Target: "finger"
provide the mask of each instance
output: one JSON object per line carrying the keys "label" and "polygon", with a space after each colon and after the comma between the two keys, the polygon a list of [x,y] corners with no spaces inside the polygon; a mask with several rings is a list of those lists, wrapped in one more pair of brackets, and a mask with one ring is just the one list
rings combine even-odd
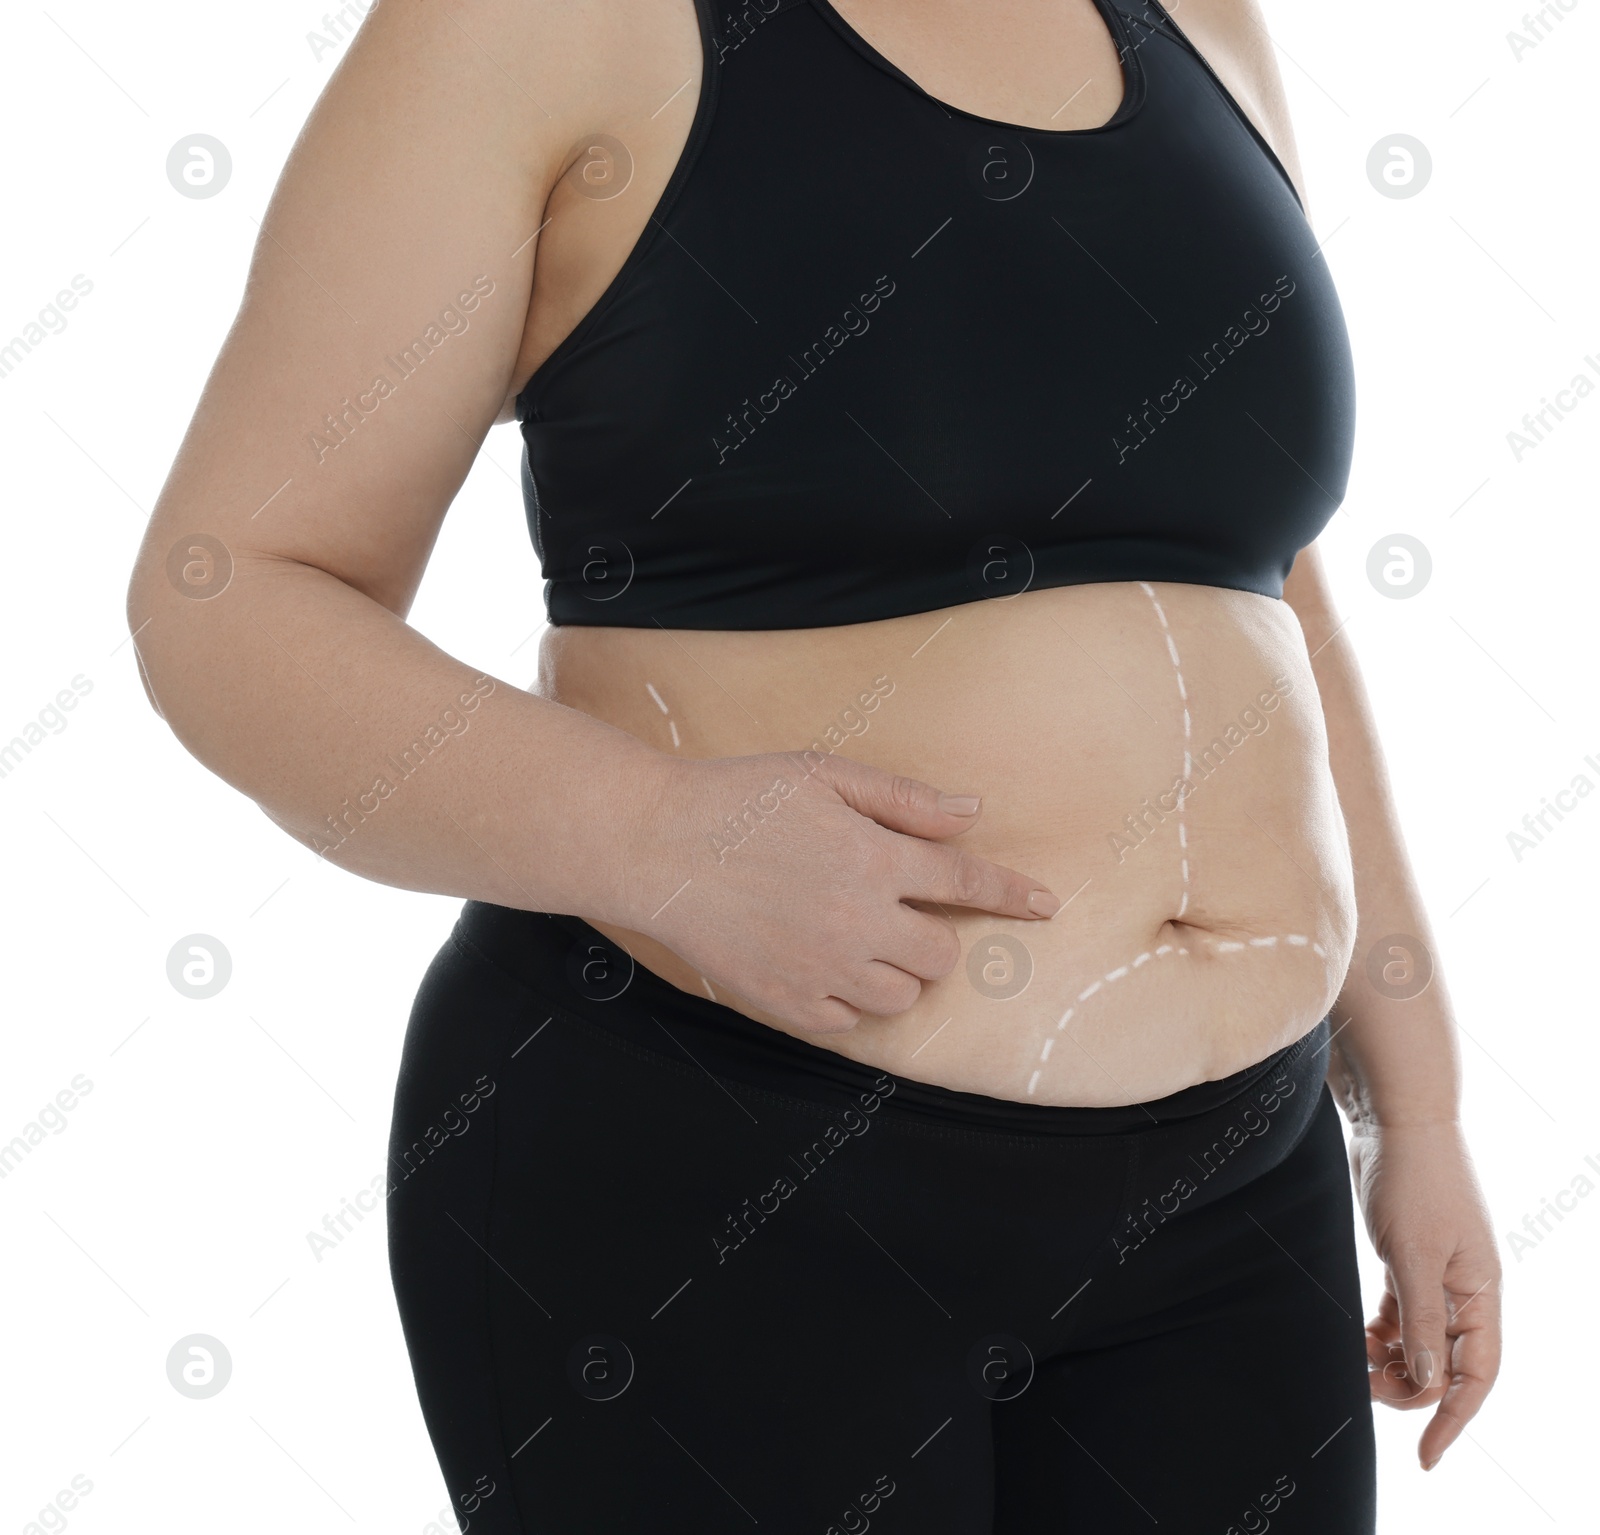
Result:
{"label": "finger", "polygon": [[956,835],[975,824],[982,806],[979,796],[967,794],[945,794],[934,786],[906,775],[898,775],[834,754],[817,761],[806,753],[799,769],[831,787],[849,806],[888,829],[918,837],[940,839]]}
{"label": "finger", "polygon": [[1487,1284],[1457,1309],[1449,1326],[1454,1335],[1449,1386],[1434,1415],[1425,1428],[1419,1443],[1419,1458],[1424,1468],[1430,1470],[1480,1409],[1498,1375],[1501,1359],[1501,1325],[1497,1295],[1484,1294],[1491,1286]]}
{"label": "finger", "polygon": [[1387,1342],[1397,1340],[1399,1336],[1399,1314],[1398,1305],[1392,1290],[1386,1288],[1381,1298],[1377,1314],[1366,1324],[1368,1332]]}
{"label": "finger", "polygon": [[1419,1441],[1418,1453],[1423,1469],[1431,1470],[1480,1409],[1493,1383],[1493,1378],[1476,1373],[1468,1367],[1451,1372],[1449,1385],[1435,1413],[1427,1424]]}
{"label": "finger", "polygon": [[947,920],[932,916],[898,903],[885,935],[875,942],[873,957],[925,980],[937,980],[951,973],[960,960],[962,945],[953,925]]}
{"label": "finger", "polygon": [[[743,991],[721,978],[716,980],[715,999],[759,1015],[765,1013],[808,1033],[829,1034],[847,1032],[859,1022],[860,1010],[835,997],[815,994],[795,986],[785,987],[777,998],[763,997],[759,1002],[751,992]],[[710,978],[703,977],[709,986]]]}
{"label": "finger", "polygon": [[1447,1385],[1449,1354],[1446,1335],[1448,1317],[1444,1279],[1446,1260],[1442,1253],[1410,1252],[1390,1264],[1399,1311],[1405,1375],[1412,1392],[1403,1405],[1414,1408],[1432,1406],[1442,1399]]}
{"label": "finger", "polygon": [[833,995],[865,1014],[887,1017],[906,1011],[914,1005],[920,995],[922,983],[917,977],[892,965],[876,960],[870,960],[855,966],[846,980]]}
{"label": "finger", "polygon": [[1392,1272],[1385,1268],[1385,1288],[1381,1296],[1377,1314],[1366,1326],[1366,1343],[1370,1374],[1369,1378],[1372,1399],[1385,1405],[1403,1408],[1416,1393],[1408,1377],[1401,1340],[1398,1302],[1394,1293]]}
{"label": "finger", "polygon": [[1369,1323],[1365,1336],[1366,1353],[1369,1367],[1380,1372],[1390,1359],[1390,1343],[1375,1332]]}
{"label": "finger", "polygon": [[794,1021],[809,1033],[830,1034],[847,1032],[855,1027],[861,1017],[861,1010],[834,996],[828,996],[811,1001]]}
{"label": "finger", "polygon": [[1417,1404],[1418,1391],[1410,1378],[1401,1344],[1397,1341],[1380,1349],[1375,1359],[1369,1349],[1369,1361],[1373,1367],[1369,1375],[1372,1400],[1402,1410]]}
{"label": "finger", "polygon": [[965,907],[1023,919],[1047,919],[1060,909],[1060,899],[1034,879],[959,848],[908,840],[899,842],[890,851],[906,880],[901,898],[928,901],[944,906]]}

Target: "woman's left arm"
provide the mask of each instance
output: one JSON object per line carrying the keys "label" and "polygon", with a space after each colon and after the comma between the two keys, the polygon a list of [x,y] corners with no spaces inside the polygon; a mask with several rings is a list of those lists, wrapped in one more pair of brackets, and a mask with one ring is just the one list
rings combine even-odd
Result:
{"label": "woman's left arm", "polygon": [[1429,1470],[1480,1408],[1497,1375],[1501,1348],[1500,1301],[1501,1270],[1496,1243],[1459,1119],[1460,1059],[1452,1009],[1404,845],[1372,713],[1355,656],[1335,612],[1316,544],[1298,555],[1283,592],[1301,622],[1323,706],[1331,767],[1350,841],[1358,916],[1354,955],[1335,1008],[1329,1082],[1351,1126],[1350,1164],[1371,1241],[1386,1267],[1386,1291],[1367,1332],[1373,1398],[1398,1408],[1436,1408],[1420,1437],[1419,1459]]}

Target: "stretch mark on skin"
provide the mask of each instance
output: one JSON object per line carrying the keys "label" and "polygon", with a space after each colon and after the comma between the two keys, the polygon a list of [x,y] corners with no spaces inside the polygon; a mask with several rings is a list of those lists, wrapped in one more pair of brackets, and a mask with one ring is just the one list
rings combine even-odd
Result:
{"label": "stretch mark on skin", "polygon": [[[1112,984],[1155,960],[1173,955],[1188,956],[1190,949],[1183,945],[1162,944],[1154,949],[1141,952],[1133,960],[1110,971],[1087,985],[1057,1021],[1056,1032],[1065,1031],[1080,1005]],[[1219,954],[1241,952],[1251,948],[1274,948],[1281,942],[1288,948],[1304,948],[1321,958],[1327,958],[1324,946],[1299,933],[1263,936],[1244,941],[1205,938],[1200,940]],[[1028,1096],[1033,1097],[1055,1044],[1054,1037],[1047,1037],[1041,1049],[1038,1067],[1033,1070],[1026,1089]]]}
{"label": "stretch mark on skin", "polygon": [[669,709],[652,683],[646,681],[645,686],[651,697],[663,714],[668,716],[668,721],[674,750],[678,748],[681,744],[678,730],[675,721],[671,721]]}
{"label": "stretch mark on skin", "polygon": [[1187,691],[1178,651],[1163,607],[1149,583],[1140,580],[1139,585],[1150,600],[1160,623],[1169,657],[1173,666],[1182,712],[1183,736],[1183,765],[1177,801],[1177,823],[1182,881],[1182,893],[1175,917],[1182,918],[1188,906],[1190,877],[1187,830],[1183,812],[1192,766],[1192,723]]}

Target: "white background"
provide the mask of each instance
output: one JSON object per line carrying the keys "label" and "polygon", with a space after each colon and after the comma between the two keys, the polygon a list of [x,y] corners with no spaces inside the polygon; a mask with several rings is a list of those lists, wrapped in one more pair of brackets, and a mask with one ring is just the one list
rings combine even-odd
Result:
{"label": "white background", "polygon": [[[145,703],[123,622],[123,588],[145,520],[237,303],[256,225],[288,146],[342,48],[312,56],[313,5],[54,2],[7,15],[0,345],[81,272],[94,290],[0,385],[8,564],[0,741],[11,738],[80,673],[93,690],[0,784],[6,853],[0,1143],[18,1133],[79,1073],[93,1088],[0,1184],[6,1291],[0,1408],[0,1532],[21,1530],[77,1474],[94,1483],[68,1527],[88,1531],[425,1531],[445,1497],[417,1407],[387,1273],[380,1209],[318,1263],[305,1235],[381,1172],[397,1054],[413,991],[459,904],[366,883],[317,861],[184,752]],[[1419,1416],[1379,1413],[1383,1530],[1592,1529],[1600,1198],[1592,1194],[1525,1252],[1503,1238],[1597,1160],[1594,891],[1600,795],[1586,800],[1519,862],[1506,835],[1581,772],[1600,786],[1594,590],[1598,399],[1589,398],[1518,463],[1506,434],[1581,371],[1600,379],[1593,186],[1600,0],[1578,0],[1550,37],[1514,58],[1523,0],[1432,5],[1271,3],[1267,6],[1310,186],[1312,212],[1347,313],[1359,376],[1360,432],[1348,500],[1324,536],[1338,598],[1373,695],[1414,859],[1468,1044],[1466,1111],[1507,1263],[1507,1367],[1489,1406],[1435,1473],[1415,1468]],[[411,621],[452,653],[521,683],[533,674],[542,593],[515,483],[518,436],[497,427],[451,514]],[[221,1338],[234,1359],[229,1388],[207,1402],[181,1397],[165,1379],[168,1349],[193,1332]],[[233,956],[233,981],[210,1002],[182,998],[165,977],[168,950],[190,933],[214,934]],[[221,196],[190,201],[167,184],[168,149],[195,132],[227,144],[234,176]],[[1393,532],[1421,539],[1435,562],[1430,584],[1405,601],[1380,595],[1365,575],[1369,549]],[[1365,170],[1373,145],[1401,132],[1429,147],[1433,180],[1408,200],[1379,196]],[[1290,1391],[1261,1340],[1261,1391]],[[1364,1251],[1369,1299],[1381,1279]]]}

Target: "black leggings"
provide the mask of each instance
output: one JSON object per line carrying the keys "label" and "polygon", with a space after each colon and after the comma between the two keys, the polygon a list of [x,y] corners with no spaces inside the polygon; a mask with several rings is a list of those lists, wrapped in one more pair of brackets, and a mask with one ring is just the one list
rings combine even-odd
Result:
{"label": "black leggings", "polygon": [[1347,1160],[1325,1073],[1329,1024],[1247,1071],[1139,1106],[1076,1109],[1006,1102],[887,1076],[676,989],[628,959],[584,921],[470,903],[421,984],[405,1041],[390,1146],[389,1244],[393,1277],[424,1416],[462,1526],[480,1535],[780,1535],[1023,1535],[1064,1530],[1361,1535],[1374,1529],[1374,1450]]}

